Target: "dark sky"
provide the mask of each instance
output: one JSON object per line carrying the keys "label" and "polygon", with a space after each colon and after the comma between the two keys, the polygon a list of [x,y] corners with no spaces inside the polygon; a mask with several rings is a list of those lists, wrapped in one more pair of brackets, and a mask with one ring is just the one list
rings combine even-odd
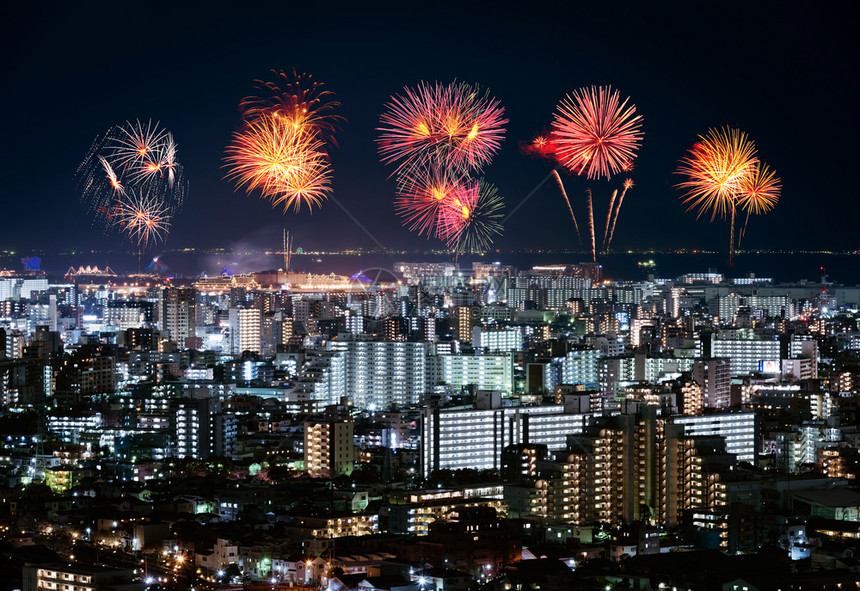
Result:
{"label": "dark sky", "polygon": [[[438,245],[403,230],[393,210],[394,183],[377,159],[374,128],[388,96],[422,80],[448,82],[454,78],[487,86],[505,107],[510,120],[505,144],[485,173],[513,208],[549,172],[548,164],[521,156],[517,144],[548,124],[556,104],[565,93],[585,85],[611,85],[630,97],[644,117],[645,139],[616,233],[615,247],[726,249],[727,222],[710,224],[682,211],[673,173],[677,160],[708,126],[734,125],[748,132],[758,145],[761,158],[775,168],[783,180],[783,197],[774,213],[752,220],[744,245],[754,248],[860,248],[857,229],[860,209],[855,182],[858,25],[856,3],[807,2],[805,9],[788,8],[788,3],[688,3],[670,8],[662,3],[404,3],[395,5],[319,2],[115,2],[109,4],[85,2],[23,3],[2,17],[3,119],[0,249],[114,248],[122,242],[91,227],[74,181],[74,172],[96,135],[125,120],[155,118],[174,133],[191,190],[184,209],[175,221],[166,248],[276,244],[285,225],[306,248],[372,247],[375,243],[331,200],[312,215],[274,212],[265,201],[236,191],[223,179],[222,153],[238,121],[237,103],[270,68],[307,71],[337,94],[348,122],[332,155],[334,195],[378,241],[390,247],[425,248]],[[577,247],[566,208],[555,187],[548,182],[509,223],[495,245],[499,249]],[[567,177],[566,184],[580,219],[584,214],[583,189],[593,187],[597,211],[605,211],[612,185]]]}

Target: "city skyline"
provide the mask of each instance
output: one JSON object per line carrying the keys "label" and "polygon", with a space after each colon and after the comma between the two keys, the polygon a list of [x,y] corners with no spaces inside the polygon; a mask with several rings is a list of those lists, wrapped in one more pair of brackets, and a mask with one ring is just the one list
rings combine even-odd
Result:
{"label": "city skyline", "polygon": [[[678,190],[677,161],[707,128],[731,125],[747,131],[783,180],[783,196],[773,213],[753,220],[745,248],[852,248],[852,219],[860,214],[838,172],[850,170],[850,121],[840,121],[850,99],[848,67],[857,48],[849,32],[855,16],[851,8],[827,4],[811,14],[782,9],[778,14],[759,7],[667,8],[654,12],[623,6],[567,8],[544,4],[519,13],[439,6],[443,16],[425,16],[411,10],[339,8],[324,16],[310,8],[298,9],[284,22],[266,18],[277,5],[258,4],[240,11],[227,4],[207,5],[207,10],[159,5],[123,14],[92,4],[82,7],[50,6],[39,15],[19,7],[5,41],[10,85],[3,99],[7,111],[19,114],[7,123],[8,134],[18,140],[7,156],[6,208],[10,218],[27,221],[5,229],[2,249],[36,250],[76,243],[80,249],[122,247],[121,239],[91,231],[73,174],[95,137],[112,125],[139,118],[157,120],[174,133],[190,187],[184,209],[175,219],[165,248],[231,246],[288,229],[302,242],[319,241],[332,247],[431,249],[442,245],[408,234],[394,212],[395,184],[377,158],[375,129],[388,97],[422,81],[465,81],[487,87],[501,102],[510,121],[502,148],[483,175],[498,187],[510,213],[547,176],[551,166],[524,156],[518,146],[549,125],[557,101],[581,86],[612,85],[633,101],[644,118],[645,137],[633,176],[636,183],[619,218],[615,248],[678,248],[727,251],[726,222],[711,224],[683,211]],[[224,149],[239,122],[238,103],[270,69],[293,69],[310,74],[337,95],[347,121],[332,152],[334,196],[312,215],[274,212],[266,202],[234,191],[222,168]],[[493,246],[503,251],[534,247],[579,250],[564,204],[551,183],[545,183],[517,212]],[[607,199],[610,185],[567,176],[564,183],[580,216],[584,211],[583,190],[591,186],[597,199]],[[33,213],[37,201],[59,214],[45,219]],[[472,23],[465,35],[446,25],[445,15],[454,23]]]}

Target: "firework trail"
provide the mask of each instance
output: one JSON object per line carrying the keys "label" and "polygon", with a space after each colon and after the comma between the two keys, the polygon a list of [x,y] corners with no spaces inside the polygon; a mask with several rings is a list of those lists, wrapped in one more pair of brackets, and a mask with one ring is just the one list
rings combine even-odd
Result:
{"label": "firework trail", "polygon": [[582,244],[581,237],[578,226],[577,220],[557,168],[559,164],[556,155],[556,147],[549,135],[544,133],[536,136],[534,140],[527,144],[521,144],[520,149],[525,153],[534,157],[548,159],[557,165],[549,173],[554,177],[571,216],[579,243]]}
{"label": "firework trail", "polygon": [[626,179],[623,186],[623,189],[617,203],[613,218],[607,243],[605,248],[608,249],[611,244],[612,238],[614,235],[614,231],[618,216],[625,196],[628,189],[634,186],[632,179]]}
{"label": "firework trail", "polygon": [[273,206],[283,204],[285,210],[291,207],[297,212],[305,205],[311,210],[325,199],[330,189],[330,173],[328,160],[323,143],[313,131],[305,126],[294,125],[292,121],[276,113],[259,115],[234,132],[232,141],[226,148],[225,165],[229,170],[225,178],[236,182],[236,188],[244,188],[247,192],[260,191],[262,197],[270,200]]}
{"label": "firework trail", "polygon": [[591,189],[587,188],[585,191],[586,197],[587,215],[588,213],[590,235],[592,256],[593,256],[593,262],[596,262],[596,249],[595,230],[593,210],[592,197]]}
{"label": "firework trail", "polygon": [[558,106],[552,126],[552,134],[556,149],[556,156],[563,165],[577,175],[584,175],[589,179],[604,177],[608,179],[614,174],[622,170],[626,164],[633,161],[644,137],[641,129],[642,117],[636,114],[635,104],[628,106],[629,99],[621,100],[620,93],[608,87],[593,87],[582,88],[565,97]]}
{"label": "firework trail", "polygon": [[743,188],[758,167],[757,150],[755,145],[745,133],[736,129],[727,127],[719,129],[710,129],[705,136],[700,136],[700,141],[692,147],[681,161],[676,173],[687,177],[686,181],[675,186],[685,191],[681,202],[688,206],[687,211],[698,209],[697,218],[710,213],[712,223],[717,217],[730,219],[730,238],[729,261],[732,265],[735,248],[735,221],[738,204],[743,192]]}
{"label": "firework trail", "polygon": [[604,237],[602,247],[605,252],[608,246],[608,239],[610,224],[610,220],[613,210],[614,205],[618,192],[617,188],[611,194],[609,205],[607,209],[607,215],[605,224]]}
{"label": "firework trail", "polygon": [[564,187],[562,180],[557,170],[558,169],[553,169],[552,172],[556,180],[557,184],[566,203],[570,213],[574,226],[576,232],[577,238],[580,244],[582,243],[577,221],[573,210]]}

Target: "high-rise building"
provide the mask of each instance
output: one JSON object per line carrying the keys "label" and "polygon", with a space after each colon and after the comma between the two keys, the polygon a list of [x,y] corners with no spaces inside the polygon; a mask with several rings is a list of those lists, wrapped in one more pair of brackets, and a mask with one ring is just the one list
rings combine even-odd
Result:
{"label": "high-rise building", "polygon": [[304,426],[304,451],[305,469],[312,475],[323,475],[333,477],[337,475],[351,475],[355,463],[354,432],[354,422],[350,420],[324,420],[322,421],[305,421]]}
{"label": "high-rise building", "polygon": [[231,354],[240,355],[247,351],[260,354],[261,350],[261,324],[262,320],[261,311],[255,308],[230,308],[229,314]]}
{"label": "high-rise building", "polygon": [[565,413],[563,405],[544,405],[531,407],[476,409],[452,408],[448,409],[424,408],[421,417],[421,459],[423,474],[428,476],[433,470],[446,469],[501,469],[502,452],[506,446],[520,444],[545,445],[550,452],[565,449],[567,435],[581,432],[591,418],[591,414],[577,414]]}
{"label": "high-rise building", "polygon": [[693,381],[701,387],[705,406],[711,408],[719,408],[724,409],[731,406],[731,363],[729,359],[723,358],[712,358],[708,359],[698,359],[694,360],[692,375]]}
{"label": "high-rise building", "polygon": [[356,407],[362,409],[384,409],[393,405],[406,406],[421,403],[427,391],[428,343],[419,342],[339,340],[327,342],[327,350],[308,352],[307,361],[294,390],[298,398],[338,405],[343,398],[349,398]]}
{"label": "high-rise building", "polygon": [[173,436],[173,455],[180,458],[187,457],[203,459],[213,456],[233,457],[238,423],[234,415],[221,412],[221,404],[217,398],[204,398],[202,399],[176,399],[171,402],[170,411],[170,425]]}
{"label": "high-rise building", "polygon": [[453,311],[454,329],[456,339],[465,343],[472,343],[472,329],[480,323],[480,307],[472,306],[456,306]]}
{"label": "high-rise building", "polygon": [[196,290],[192,288],[186,288],[168,287],[162,293],[162,301],[161,328],[168,331],[171,339],[183,348],[186,338],[195,336],[196,328]]}

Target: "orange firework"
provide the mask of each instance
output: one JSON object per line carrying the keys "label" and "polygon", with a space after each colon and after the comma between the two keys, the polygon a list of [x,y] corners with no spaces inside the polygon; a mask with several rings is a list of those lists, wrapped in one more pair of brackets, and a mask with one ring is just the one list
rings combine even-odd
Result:
{"label": "orange firework", "polygon": [[724,220],[728,214],[734,215],[741,184],[744,178],[750,174],[757,163],[755,145],[744,132],[729,127],[721,129],[710,129],[705,136],[700,136],[701,141],[692,147],[688,153],[681,161],[677,173],[689,178],[676,186],[686,192],[681,201],[688,206],[688,211],[698,209],[697,217],[710,213],[712,222],[717,216]]}
{"label": "orange firework", "polygon": [[735,218],[738,207],[747,212],[747,221],[751,213],[764,213],[773,208],[779,198],[780,182],[774,173],[759,163],[756,146],[743,131],[728,127],[720,129],[710,129],[681,161],[677,173],[687,176],[687,180],[676,186],[686,192],[681,201],[688,206],[688,211],[698,209],[697,217],[709,214],[712,222],[717,217],[730,219],[730,238],[729,261],[731,265],[735,248]]}
{"label": "orange firework", "polygon": [[272,114],[262,113],[235,133],[232,141],[227,148],[226,164],[230,169],[227,178],[236,182],[237,188],[244,187],[248,192],[259,190],[264,198],[272,199],[273,205],[284,204],[285,209],[292,206],[297,212],[304,203],[311,209],[325,199],[329,190],[330,176],[328,159],[322,142],[312,130],[276,113]]}
{"label": "orange firework", "polygon": [[325,89],[324,84],[313,80],[310,74],[298,74],[294,68],[291,74],[285,71],[271,70],[275,77],[274,81],[255,80],[255,86],[269,96],[247,97],[239,104],[245,121],[250,121],[264,115],[278,114],[298,126],[305,126],[326,142],[334,143],[334,134],[339,124],[346,120],[336,113],[341,104],[334,99],[334,93]]}
{"label": "orange firework", "polygon": [[766,164],[762,163],[754,166],[748,175],[744,176],[740,181],[739,188],[738,206],[748,214],[760,215],[769,212],[778,202],[781,190],[781,182],[775,171],[769,170]]}
{"label": "orange firework", "polygon": [[755,165],[751,173],[743,178],[740,184],[740,193],[738,199],[738,206],[747,214],[739,235],[738,244],[739,245],[745,233],[751,214],[762,215],[767,213],[774,208],[779,199],[781,190],[781,182],[775,171],[769,170],[765,163]]}

